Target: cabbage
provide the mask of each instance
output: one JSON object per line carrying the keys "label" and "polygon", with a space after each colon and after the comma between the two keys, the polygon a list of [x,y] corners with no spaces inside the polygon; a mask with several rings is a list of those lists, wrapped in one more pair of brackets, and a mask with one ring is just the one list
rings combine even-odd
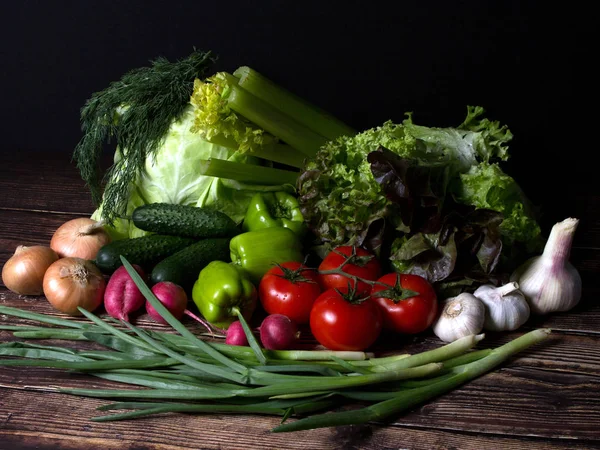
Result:
{"label": "cabbage", "polygon": [[[199,174],[200,161],[215,158],[259,165],[259,159],[249,156],[244,156],[232,149],[208,142],[198,134],[191,131],[194,118],[193,110],[190,105],[185,111],[181,119],[172,123],[157,151],[147,157],[143,168],[129,186],[126,216],[118,219],[111,225],[105,225],[114,240],[130,237],[139,237],[149,233],[136,227],[129,218],[136,207],[151,203],[164,203],[188,205],[218,209],[228,215],[237,223],[242,221],[251,197],[258,191],[284,189],[280,186],[249,185],[218,178]],[[102,203],[91,217],[96,220],[101,220]],[[115,151],[115,161],[120,159],[127,149]],[[113,177],[119,177],[117,172]]]}

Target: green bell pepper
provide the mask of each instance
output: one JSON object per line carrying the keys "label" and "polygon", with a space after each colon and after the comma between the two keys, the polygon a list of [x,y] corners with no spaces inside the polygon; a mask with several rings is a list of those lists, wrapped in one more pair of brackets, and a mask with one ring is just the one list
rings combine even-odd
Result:
{"label": "green bell pepper", "polygon": [[245,232],[233,237],[230,242],[230,255],[232,263],[236,264],[245,270],[249,275],[252,282],[258,284],[265,273],[276,264],[291,261],[303,262],[304,258],[300,239],[291,229],[280,227],[274,227]]}
{"label": "green bell pepper", "polygon": [[306,225],[296,197],[284,191],[277,192],[263,192],[255,194],[251,200],[242,225],[243,231],[253,231],[265,228],[278,227],[288,228],[301,237],[306,233]]}
{"label": "green bell pepper", "polygon": [[233,264],[218,260],[210,263],[201,271],[192,289],[192,298],[204,318],[213,325],[220,328],[228,328],[231,323],[237,319],[236,308],[240,310],[244,317],[249,320],[257,305],[257,291],[245,272]]}

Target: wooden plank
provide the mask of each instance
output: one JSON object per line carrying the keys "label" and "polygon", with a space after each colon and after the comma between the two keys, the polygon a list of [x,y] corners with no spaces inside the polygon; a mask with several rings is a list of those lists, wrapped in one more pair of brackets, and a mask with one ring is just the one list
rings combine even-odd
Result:
{"label": "wooden plank", "polygon": [[431,427],[442,429],[460,430],[464,432],[488,434],[509,434],[515,436],[530,437],[534,436],[550,439],[580,439],[597,440],[600,423],[599,398],[597,393],[600,383],[597,376],[578,376],[542,370],[538,371],[529,369],[515,370],[511,367],[494,372],[440,398],[403,417],[401,421],[401,425]]}
{"label": "wooden plank", "polygon": [[0,210],[0,263],[3,264],[12,254],[18,245],[42,245],[49,246],[52,236],[57,228],[65,222],[75,217],[65,213],[48,214],[43,212],[21,211],[12,211]]}
{"label": "wooden plank", "polygon": [[[6,155],[0,168],[0,190],[3,194],[0,198],[0,210],[5,209],[41,211],[48,212],[58,212],[89,215],[94,209],[89,192],[69,154],[63,153],[57,155],[49,152],[17,152]],[[102,160],[102,167],[107,167],[107,157]]]}
{"label": "wooden plank", "polygon": [[[598,440],[546,439],[530,436],[517,438],[502,434],[466,433],[449,429],[444,430],[422,427],[380,426],[376,425],[307,431],[284,435],[271,434],[268,430],[278,423],[276,419],[261,417],[248,417],[228,416],[223,418],[171,417],[145,419],[144,426],[115,422],[108,427],[103,424],[87,424],[77,421],[61,426],[48,427],[45,422],[36,426],[31,423],[39,423],[34,411],[27,411],[18,416],[0,416],[0,420],[7,420],[7,425],[0,426],[0,440],[6,449],[16,450],[35,448],[39,450],[76,450],[97,449],[110,450],[137,449],[172,450],[181,449],[218,448],[223,450],[266,449],[288,448],[294,450],[346,449],[379,450],[397,448],[420,450],[443,449],[457,449],[470,450],[493,449],[519,450],[526,448],[533,450],[585,449],[592,450],[600,448]],[[61,406],[60,400],[47,395],[44,400],[47,409]],[[96,403],[92,401],[83,411],[92,410]]]}

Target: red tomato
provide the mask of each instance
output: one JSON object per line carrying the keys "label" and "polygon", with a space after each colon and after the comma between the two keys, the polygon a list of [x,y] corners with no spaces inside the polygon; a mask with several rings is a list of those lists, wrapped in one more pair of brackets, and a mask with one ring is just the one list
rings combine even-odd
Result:
{"label": "red tomato", "polygon": [[[334,288],[345,288],[349,285],[355,288],[355,283],[354,279],[339,273],[320,273],[326,271],[334,270],[339,268],[349,275],[371,281],[375,281],[381,274],[381,267],[379,262],[373,254],[366,250],[359,247],[351,246],[340,246],[329,252],[319,266],[319,279],[323,290]],[[371,287],[368,283],[358,280],[357,292],[361,294],[370,292]]]}
{"label": "red tomato", "polygon": [[264,275],[259,284],[259,296],[262,306],[268,314],[282,314],[298,324],[309,324],[310,312],[314,302],[321,292],[316,271],[298,262],[286,262],[272,268]]}
{"label": "red tomato", "polygon": [[357,351],[363,351],[373,344],[381,333],[383,322],[381,312],[377,305],[369,298],[359,301],[347,300],[348,286],[337,289],[330,289],[322,293],[316,300],[313,306],[310,317],[310,326],[312,334],[320,344],[332,350]]}
{"label": "red tomato", "polygon": [[[438,308],[437,296],[431,284],[424,278],[418,275],[390,273],[381,277],[373,287],[371,293],[371,298],[379,305],[383,315],[385,329],[406,334],[415,334],[423,331],[430,327],[435,319]],[[387,287],[379,283],[387,285]]]}

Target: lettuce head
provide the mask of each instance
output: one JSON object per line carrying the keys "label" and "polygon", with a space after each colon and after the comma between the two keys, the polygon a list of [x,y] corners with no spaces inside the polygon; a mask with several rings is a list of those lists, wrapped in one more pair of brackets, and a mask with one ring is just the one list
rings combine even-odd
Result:
{"label": "lettuce head", "polygon": [[410,113],[402,123],[387,122],[380,126],[352,136],[342,137],[325,145],[305,167],[299,178],[297,188],[302,211],[311,229],[327,248],[339,245],[360,245],[386,257],[405,272],[418,273],[435,282],[447,278],[460,266],[463,273],[472,272],[469,265],[473,259],[484,275],[494,270],[505,244],[534,240],[539,234],[539,227],[524,195],[514,180],[503,172],[498,163],[508,159],[508,143],[513,137],[507,126],[485,118],[482,107],[468,107],[466,119],[459,126],[443,128],[421,126],[414,123]]}

